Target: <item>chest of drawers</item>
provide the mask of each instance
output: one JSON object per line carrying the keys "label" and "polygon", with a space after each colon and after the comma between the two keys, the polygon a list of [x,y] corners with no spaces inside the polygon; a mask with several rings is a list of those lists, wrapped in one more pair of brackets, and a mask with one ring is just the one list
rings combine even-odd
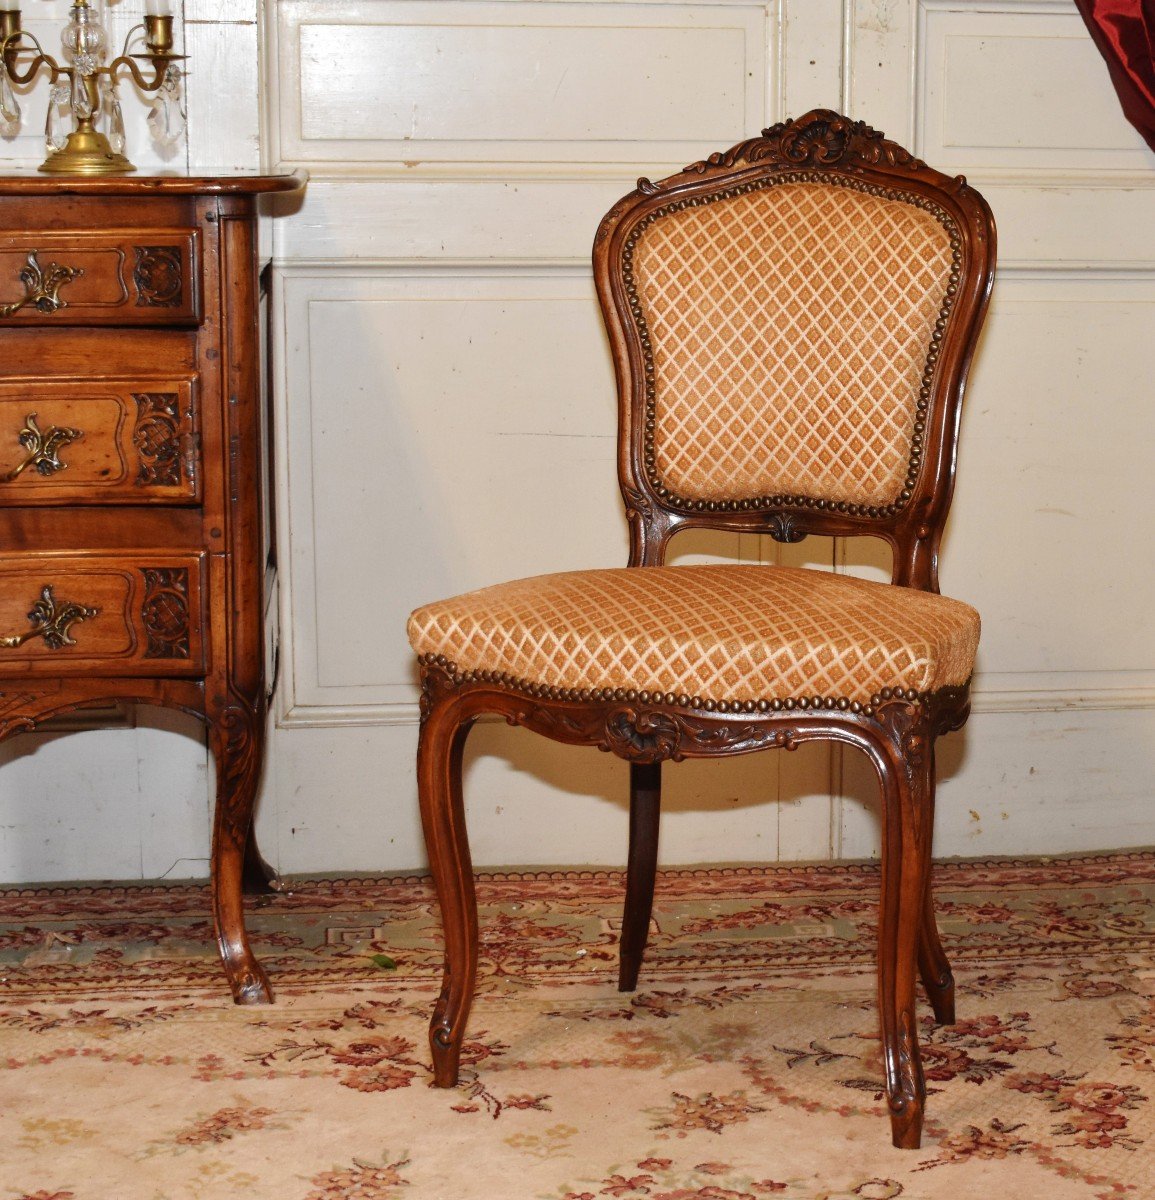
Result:
{"label": "chest of drawers", "polygon": [[49,180],[41,177],[0,178],[0,739],[85,705],[132,701],[177,707],[204,719],[216,767],[217,787],[211,860],[212,903],[219,948],[237,1002],[270,1000],[269,981],[250,949],[244,926],[242,892],[269,879],[251,838],[252,815],[262,756],[265,714],[263,607],[272,563],[262,496],[262,356],[255,210],[261,194],[301,188],[300,176]]}

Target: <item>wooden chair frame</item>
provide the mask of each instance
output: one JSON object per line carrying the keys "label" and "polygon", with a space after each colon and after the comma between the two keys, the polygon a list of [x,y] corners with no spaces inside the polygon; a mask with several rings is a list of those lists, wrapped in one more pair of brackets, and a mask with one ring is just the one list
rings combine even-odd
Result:
{"label": "wooden chair frame", "polygon": [[[893,547],[892,584],[938,592],[937,555],[953,488],[961,396],[994,276],[995,232],[989,208],[963,179],[941,175],[865,124],[819,109],[655,183],[644,178],[602,221],[594,246],[594,273],[614,360],[619,397],[619,480],[630,528],[630,567],[660,566],[673,533],[695,526],[767,534],[781,542],[796,542],[809,534],[881,536]],[[651,422],[648,336],[626,270],[640,223],[653,213],[799,178],[830,181],[932,209],[951,231],[955,262],[948,294],[953,297],[935,328],[916,424],[907,483],[896,502],[879,509],[789,495],[710,504],[673,497],[647,467],[647,422]],[[823,698],[733,703],[627,690],[567,690],[534,685],[492,672],[462,671],[440,654],[420,659],[422,686],[418,778],[423,826],[444,924],[446,973],[429,1029],[436,1086],[453,1086],[476,979],[478,944],[477,910],[463,804],[461,769],[465,738],[477,717],[490,713],[564,743],[599,747],[630,762],[630,831],[619,989],[634,990],[646,941],[655,879],[662,761],[793,748],[812,739],[836,740],[864,751],[878,774],[883,801],[880,917],[878,935],[878,999],[893,1142],[897,1147],[919,1147],[926,1090],[916,1034],[915,977],[920,974],[938,1022],[954,1023],[954,982],[936,930],[930,880],[936,737],[965,723],[970,708],[967,687],[928,693],[885,689],[865,704]]]}

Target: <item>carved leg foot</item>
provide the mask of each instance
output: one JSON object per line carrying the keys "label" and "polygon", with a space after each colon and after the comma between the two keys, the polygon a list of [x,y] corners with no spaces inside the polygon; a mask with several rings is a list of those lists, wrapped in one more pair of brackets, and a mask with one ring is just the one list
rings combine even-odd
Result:
{"label": "carved leg foot", "polygon": [[649,932],[656,871],[660,809],[661,763],[645,764],[630,763],[630,820],[626,894],[620,944],[618,991],[631,992],[635,990]]}
{"label": "carved leg foot", "polygon": [[461,772],[464,744],[472,719],[462,722],[451,699],[432,703],[423,723],[419,740],[417,769],[420,806],[428,856],[440,906],[445,940],[445,962],[442,988],[430,1023],[429,1036],[436,1087],[449,1088],[457,1083],[461,1049],[475,985],[478,951],[478,930],[475,889],[463,809]]}
{"label": "carved leg foot", "polygon": [[892,1056],[897,1060],[897,1072],[909,1076],[888,1089],[888,1108],[890,1113],[892,1144],[899,1149],[920,1149],[925,1105],[925,1088],[916,1031],[913,1025],[906,1022],[904,1013],[903,1021],[894,1040],[894,1045],[887,1048],[888,1061]]}
{"label": "carved leg foot", "polygon": [[234,1000],[238,1004],[271,1003],[272,991],[267,976],[251,951],[245,926],[242,893],[246,846],[250,830],[261,761],[261,748],[264,727],[263,714],[234,702],[218,714],[209,714],[209,741],[215,757],[217,782],[211,869],[213,910],[219,949]]}

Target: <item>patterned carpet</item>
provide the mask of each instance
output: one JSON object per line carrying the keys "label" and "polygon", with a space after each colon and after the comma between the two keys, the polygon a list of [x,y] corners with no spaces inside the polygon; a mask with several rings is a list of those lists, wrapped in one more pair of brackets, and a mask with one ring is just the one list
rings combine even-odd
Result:
{"label": "patterned carpet", "polygon": [[249,930],[279,994],[275,1007],[236,1008],[227,1000],[212,946],[204,886],[0,889],[0,1199],[5,1200],[653,1200],[939,1200],[1007,1195],[1017,1200],[1155,1196],[1155,852],[1074,859],[947,864],[936,871],[943,937],[959,976],[959,1024],[921,1029],[930,1094],[923,1150],[893,1151],[883,1105],[871,962],[878,870],[858,865],[672,871],[660,876],[651,951],[635,996],[614,991],[620,874],[576,871],[483,876],[480,886],[483,970],[457,1091],[430,1089],[425,1027],[439,974],[438,923],[427,880],[311,880],[252,906]]}

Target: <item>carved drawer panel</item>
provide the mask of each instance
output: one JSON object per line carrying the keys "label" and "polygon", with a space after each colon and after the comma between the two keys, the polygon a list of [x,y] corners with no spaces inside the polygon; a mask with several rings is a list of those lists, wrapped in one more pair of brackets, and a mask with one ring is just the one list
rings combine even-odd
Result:
{"label": "carved drawer panel", "polygon": [[204,672],[205,555],[192,554],[114,554],[89,552],[73,554],[13,554],[0,561],[0,675],[195,675]]}
{"label": "carved drawer panel", "polygon": [[200,495],[200,452],[194,383],[189,379],[88,380],[76,378],[0,380],[0,505],[197,503]]}
{"label": "carved drawer panel", "polygon": [[201,319],[199,232],[189,228],[159,228],[140,231],[117,230],[0,232],[0,329],[5,325],[196,325]]}

